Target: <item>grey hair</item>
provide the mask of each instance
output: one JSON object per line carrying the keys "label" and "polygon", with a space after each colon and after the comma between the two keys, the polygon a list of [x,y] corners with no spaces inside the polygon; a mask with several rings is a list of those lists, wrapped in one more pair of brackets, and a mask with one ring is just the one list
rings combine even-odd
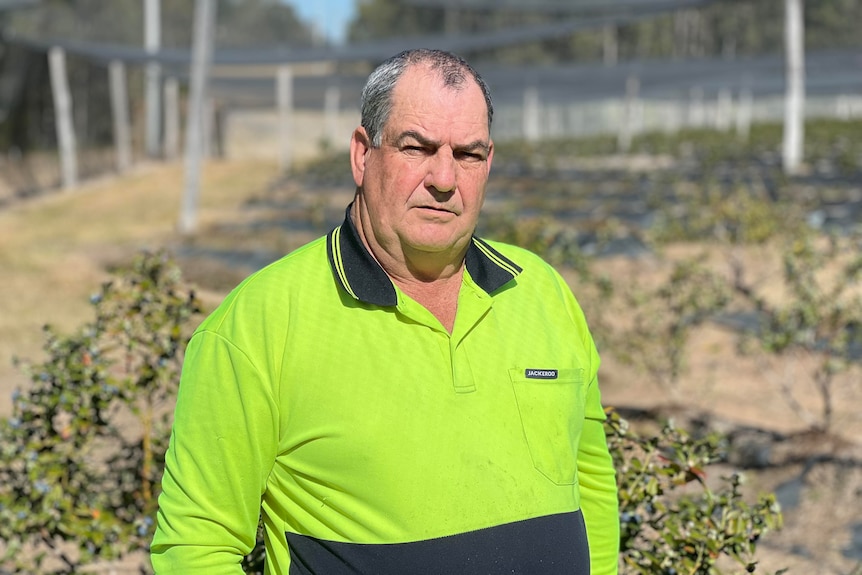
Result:
{"label": "grey hair", "polygon": [[415,49],[402,52],[390,58],[378,66],[370,75],[362,91],[361,98],[361,125],[366,131],[372,147],[380,147],[382,139],[382,133],[393,107],[392,93],[396,84],[408,67],[418,64],[427,64],[431,69],[439,72],[446,88],[461,89],[469,76],[475,81],[482,91],[487,107],[488,128],[490,132],[493,115],[493,106],[489,89],[484,80],[472,66],[459,56],[446,51],[425,49]]}

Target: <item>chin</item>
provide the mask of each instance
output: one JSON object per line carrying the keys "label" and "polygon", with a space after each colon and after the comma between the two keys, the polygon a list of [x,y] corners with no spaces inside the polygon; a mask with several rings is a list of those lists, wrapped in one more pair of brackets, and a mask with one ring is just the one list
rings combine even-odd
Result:
{"label": "chin", "polygon": [[420,238],[414,237],[409,243],[412,248],[418,251],[429,253],[444,253],[456,249],[460,249],[469,241],[470,235],[463,235],[455,237],[450,234],[445,237],[441,237],[433,238],[425,236]]}

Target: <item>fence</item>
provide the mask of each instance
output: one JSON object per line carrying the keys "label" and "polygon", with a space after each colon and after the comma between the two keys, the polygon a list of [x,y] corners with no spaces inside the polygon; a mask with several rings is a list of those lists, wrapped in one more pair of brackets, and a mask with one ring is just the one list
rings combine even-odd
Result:
{"label": "fence", "polygon": [[[655,130],[672,131],[687,127],[711,127],[745,133],[752,122],[781,121],[784,109],[784,62],[781,54],[748,59],[679,60],[533,68],[514,68],[476,60],[494,95],[496,109],[494,135],[497,141],[615,134],[622,150],[636,133]],[[277,81],[283,66],[263,65],[216,69],[211,84],[209,153],[230,158],[256,157],[295,163],[309,159],[324,149],[346,149],[352,129],[358,124],[359,93],[369,69],[366,65],[352,65],[347,73],[329,65],[308,65],[290,68],[288,109],[284,105],[285,83]],[[806,54],[807,117],[855,118],[862,116],[862,50],[847,50]],[[0,178],[0,202],[6,197],[57,184],[53,179],[34,175],[60,172],[56,155],[42,154],[39,171],[21,164],[25,159],[13,151],[0,159],[5,177]],[[165,101],[172,100],[174,113],[165,119],[163,149],[167,157],[174,157],[182,136],[182,86],[188,81],[181,69],[164,73]],[[89,101],[110,87],[108,66],[88,65],[88,78],[101,79],[98,90],[71,88],[71,105],[76,117],[110,117],[105,93],[99,104]],[[130,129],[131,158],[143,157],[141,71],[129,67]],[[99,157],[94,169],[81,169],[83,178],[116,169],[94,142],[82,147],[81,156]],[[101,150],[111,147],[111,141],[104,141]]]}
{"label": "fence", "polygon": [[[477,64],[491,87],[495,102],[494,138],[498,141],[521,139],[531,140],[615,134],[623,151],[634,134],[649,131],[673,131],[691,127],[738,131],[743,137],[753,122],[782,122],[784,113],[784,62],[780,55],[742,60],[697,60],[623,63],[615,66],[558,66],[526,69]],[[330,147],[346,147],[350,132],[358,123],[358,100],[365,74],[295,76],[294,80],[294,158],[299,161],[315,154],[324,142]],[[225,80],[213,87],[226,104],[226,147],[229,156],[277,157],[278,128],[272,80]],[[808,57],[806,116],[848,119],[862,117],[862,53],[855,51],[810,53]]]}

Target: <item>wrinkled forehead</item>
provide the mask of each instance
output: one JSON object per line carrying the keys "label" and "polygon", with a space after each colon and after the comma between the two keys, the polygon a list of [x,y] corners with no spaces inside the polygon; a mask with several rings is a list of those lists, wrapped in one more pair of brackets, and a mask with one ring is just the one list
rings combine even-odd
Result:
{"label": "wrinkled forehead", "polygon": [[488,113],[484,95],[480,87],[468,72],[464,71],[459,82],[454,82],[442,72],[427,65],[418,64],[407,69],[396,84],[392,93],[392,112],[388,119],[384,132],[399,132],[407,126],[418,128],[424,126],[429,128],[447,126],[465,137],[488,140],[489,136]]}

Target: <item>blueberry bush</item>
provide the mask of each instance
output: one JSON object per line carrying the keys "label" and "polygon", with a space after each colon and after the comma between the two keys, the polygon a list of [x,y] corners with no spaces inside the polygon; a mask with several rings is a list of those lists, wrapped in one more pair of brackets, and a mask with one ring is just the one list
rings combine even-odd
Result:
{"label": "blueberry bush", "polygon": [[30,377],[30,387],[14,394],[12,417],[0,421],[0,539],[4,547],[0,560],[0,569],[23,573],[74,573],[98,560],[113,560],[149,545],[169,430],[170,415],[189,328],[201,309],[196,294],[182,283],[179,268],[165,253],[141,254],[129,268],[119,270],[90,300],[96,317],[69,336],[45,326],[44,361],[20,363]]}
{"label": "blueberry bush", "polygon": [[[134,551],[146,549],[152,537],[159,485],[169,433],[170,412],[177,388],[184,347],[201,310],[196,294],[181,281],[179,268],[164,252],[140,255],[129,268],[119,269],[91,300],[96,318],[69,336],[45,327],[45,359],[37,363],[20,362],[32,380],[29,388],[14,394],[13,417],[0,421],[0,536],[5,546],[0,565],[10,572],[72,574],[97,561],[119,559]],[[607,426],[609,442],[619,473],[622,539],[621,558],[624,573],[713,573],[718,558],[731,557],[753,572],[757,539],[764,531],[780,526],[780,513],[773,498],[766,497],[751,508],[741,500],[738,475],[728,478],[724,487],[715,491],[705,488],[705,468],[721,458],[721,439],[714,437],[694,442],[680,430],[667,425],[658,435],[645,437],[635,434],[623,418],[611,411]],[[260,537],[257,546],[243,564],[246,573],[262,573],[265,557]],[[694,481],[704,488],[698,496],[674,497],[674,489]]]}

